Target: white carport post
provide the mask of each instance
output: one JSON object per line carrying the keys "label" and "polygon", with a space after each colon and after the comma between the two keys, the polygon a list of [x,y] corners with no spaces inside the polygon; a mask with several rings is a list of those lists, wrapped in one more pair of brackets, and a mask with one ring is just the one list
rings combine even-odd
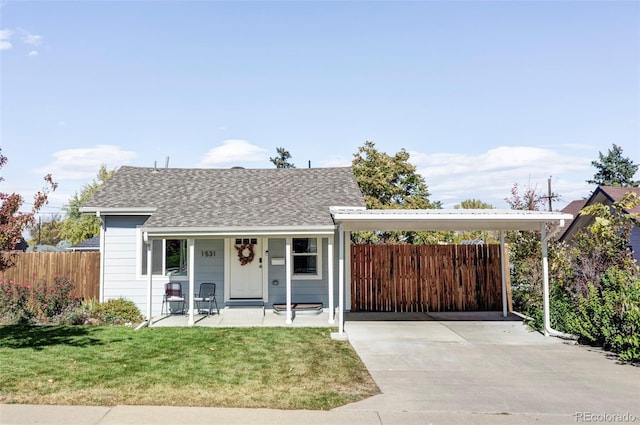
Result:
{"label": "white carport post", "polygon": [[541,227],[542,262],[543,270],[543,303],[544,325],[544,335],[549,337],[550,321],[549,296],[549,281],[548,258],[548,253],[546,231],[546,223],[543,223]]}
{"label": "white carport post", "polygon": [[508,312],[507,311],[507,295],[506,276],[507,270],[505,262],[505,248],[504,231],[500,230],[501,262],[501,267],[502,297],[503,317],[507,317]]}
{"label": "white carport post", "polygon": [[339,242],[339,335],[343,336],[344,332],[344,286],[345,282],[344,269],[344,255],[345,251],[344,247],[345,243],[344,233],[342,227],[342,225],[338,225]]}
{"label": "white carport post", "polygon": [[148,234],[144,233],[143,238],[146,244],[147,260],[147,320],[149,325],[151,325],[152,315],[152,263],[153,245],[152,241],[148,239]]}
{"label": "white carport post", "polygon": [[189,249],[188,256],[188,263],[189,285],[189,310],[188,325],[193,327],[194,323],[194,307],[195,285],[195,239],[188,239],[188,245]]}
{"label": "white carport post", "polygon": [[286,324],[292,324],[291,294],[292,269],[291,258],[291,245],[292,241],[291,237],[287,237],[286,240],[285,251],[286,273]]}
{"label": "white carport post", "polygon": [[327,255],[328,261],[328,302],[329,316],[328,323],[332,325],[335,321],[334,316],[334,264],[333,249],[334,237],[330,236],[328,239],[328,251]]}

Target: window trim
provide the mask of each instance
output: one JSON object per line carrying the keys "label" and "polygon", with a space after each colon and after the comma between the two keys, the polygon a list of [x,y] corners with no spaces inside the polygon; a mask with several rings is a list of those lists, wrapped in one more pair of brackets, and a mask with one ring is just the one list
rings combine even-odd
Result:
{"label": "window trim", "polygon": [[[152,277],[157,277],[162,278],[171,277],[177,280],[188,278],[189,274],[188,269],[186,274],[182,275],[170,275],[166,273],[167,263],[166,253],[167,247],[167,239],[176,240],[181,240],[188,241],[184,238],[164,238],[160,239],[150,239],[149,242],[152,243],[159,240],[162,242],[161,267],[161,273],[152,273]],[[136,257],[136,269],[138,278],[148,278],[148,273],[143,273],[144,268],[146,267],[146,263],[143,265],[146,249],[146,244],[143,239],[143,234],[142,229],[138,226],[137,231],[138,235],[137,240],[138,241],[137,245],[138,247]],[[188,248],[186,254],[186,264],[188,264]],[[154,254],[157,250],[155,248],[153,252]],[[153,266],[153,260],[152,262],[152,268]]]}
{"label": "window trim", "polygon": [[[323,263],[322,248],[323,238],[315,236],[299,236],[291,238],[291,242],[292,246],[291,251],[290,265],[292,273],[292,279],[297,280],[322,280],[323,276]],[[315,255],[317,260],[317,272],[314,274],[296,274],[293,269],[294,265],[294,256],[309,256],[311,255]],[[301,253],[295,254],[293,248],[293,244],[295,239],[316,239],[317,253]]]}

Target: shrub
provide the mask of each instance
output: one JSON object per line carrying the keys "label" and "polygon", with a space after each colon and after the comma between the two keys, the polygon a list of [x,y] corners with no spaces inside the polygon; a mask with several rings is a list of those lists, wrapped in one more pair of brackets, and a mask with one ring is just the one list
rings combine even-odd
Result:
{"label": "shrub", "polygon": [[79,305],[79,300],[71,296],[74,286],[72,282],[65,277],[55,277],[51,286],[45,283],[36,289],[34,295],[37,307],[39,311],[42,320],[49,322],[56,322],[56,317],[75,306]]}
{"label": "shrub", "polygon": [[26,284],[16,283],[12,281],[7,282],[0,278],[0,323],[11,324],[27,324],[32,321],[35,314],[30,304],[31,292],[30,285]]}
{"label": "shrub", "polygon": [[121,298],[112,299],[104,303],[96,305],[92,314],[94,318],[98,319],[103,324],[120,325],[130,323],[138,323],[142,321],[142,316],[136,304],[129,300]]}

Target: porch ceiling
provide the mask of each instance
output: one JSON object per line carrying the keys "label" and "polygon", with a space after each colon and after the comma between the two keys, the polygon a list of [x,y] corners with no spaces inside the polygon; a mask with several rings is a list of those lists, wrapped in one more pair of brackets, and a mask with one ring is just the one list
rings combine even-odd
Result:
{"label": "porch ceiling", "polygon": [[332,207],[331,212],[335,223],[342,225],[344,231],[447,231],[451,230],[462,231],[487,230],[540,230],[545,223],[554,223],[560,227],[564,227],[564,221],[572,218],[571,214],[555,212],[484,209],[450,210],[366,210],[357,208],[339,207]]}

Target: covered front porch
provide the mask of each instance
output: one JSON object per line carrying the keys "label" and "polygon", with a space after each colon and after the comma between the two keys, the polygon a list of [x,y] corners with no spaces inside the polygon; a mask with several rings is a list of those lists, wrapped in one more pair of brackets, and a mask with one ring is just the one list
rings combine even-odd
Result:
{"label": "covered front porch", "polygon": [[272,309],[256,308],[252,307],[250,308],[224,308],[220,310],[220,314],[214,314],[210,315],[202,314],[194,314],[193,319],[193,325],[190,325],[190,319],[189,315],[177,314],[163,315],[154,317],[149,326],[152,327],[180,327],[189,326],[212,327],[328,327],[336,327],[336,323],[330,323],[330,316],[328,311],[311,314],[312,313],[297,313],[294,308],[292,315],[292,319],[290,324],[286,323],[285,317],[276,313]]}

